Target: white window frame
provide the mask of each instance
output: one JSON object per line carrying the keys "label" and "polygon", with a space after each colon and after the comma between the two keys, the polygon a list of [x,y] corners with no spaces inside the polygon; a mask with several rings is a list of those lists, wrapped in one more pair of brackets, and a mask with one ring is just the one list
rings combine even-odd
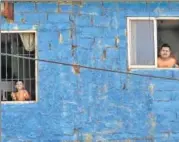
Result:
{"label": "white window frame", "polygon": [[[179,20],[179,17],[127,17],[127,44],[128,48],[127,46],[128,54],[128,68],[131,69],[168,69],[166,70],[170,69],[174,69],[174,70],[178,68],[158,68],[157,64],[157,60],[158,56],[157,57],[158,50],[158,46],[157,48],[158,43],[156,42],[158,42],[157,37],[157,20]],[[131,46],[131,21],[133,20],[152,20],[154,25],[154,46],[155,50],[154,48],[155,56],[155,64],[153,65],[131,65],[131,56],[130,52]]]}
{"label": "white window frame", "polygon": [[38,52],[37,37],[38,37],[37,35],[37,31],[35,30],[22,30],[24,31],[18,30],[12,30],[8,31],[4,30],[1,30],[1,33],[34,33],[35,35],[35,100],[27,101],[1,101],[1,104],[24,104],[37,103],[38,101],[38,61],[37,63]]}

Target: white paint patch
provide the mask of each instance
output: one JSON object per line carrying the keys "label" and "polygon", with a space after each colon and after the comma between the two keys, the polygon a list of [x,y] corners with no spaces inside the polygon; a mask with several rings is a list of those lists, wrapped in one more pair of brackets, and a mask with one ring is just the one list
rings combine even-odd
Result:
{"label": "white paint patch", "polygon": [[38,25],[33,25],[32,28],[33,30],[37,30],[38,29]]}
{"label": "white paint patch", "polygon": [[15,30],[18,30],[19,29],[18,25],[16,25],[12,28]]}
{"label": "white paint patch", "polygon": [[98,13],[92,12],[93,13],[88,13],[89,15],[94,16],[98,16]]}
{"label": "white paint patch", "polygon": [[158,7],[154,9],[154,13],[160,13],[160,14],[164,13],[165,8],[164,10],[164,8],[160,8]]}
{"label": "white paint patch", "polygon": [[59,37],[59,43],[62,44],[63,42],[63,36],[60,32]]}
{"label": "white paint patch", "polygon": [[118,29],[118,21],[116,16],[113,16],[112,19],[111,23],[111,27],[115,29]]}
{"label": "white paint patch", "polygon": [[148,87],[151,94],[152,96],[154,94],[154,90],[155,86],[154,84],[150,84]]}

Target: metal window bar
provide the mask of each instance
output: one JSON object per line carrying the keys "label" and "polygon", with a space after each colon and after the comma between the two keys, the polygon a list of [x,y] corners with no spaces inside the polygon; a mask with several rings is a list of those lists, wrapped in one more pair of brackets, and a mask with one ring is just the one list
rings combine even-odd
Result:
{"label": "metal window bar", "polygon": [[[26,81],[24,80],[25,78],[25,74],[24,76],[25,72],[25,61],[24,60],[26,59],[22,59],[23,61],[22,60],[23,64],[23,77],[24,85],[26,85]],[[25,50],[24,52],[24,47],[22,47],[23,52],[23,56],[25,56],[25,52],[24,54]],[[20,53],[19,56],[21,55]]]}
{"label": "metal window bar", "polygon": [[[15,91],[14,90],[14,80],[13,82],[14,78],[13,69],[14,67],[13,60],[14,62],[13,58],[15,57],[11,57],[11,68],[12,70],[11,75],[12,79],[10,79],[11,81],[11,92]],[[13,49],[14,46],[13,37],[11,34],[11,53],[9,54],[13,54],[14,52],[14,47]]]}
{"label": "metal window bar", "polygon": [[[27,53],[21,54],[20,52],[19,56],[29,56],[30,55],[31,57],[35,55],[30,53],[30,54],[25,54]],[[24,50],[23,48],[23,52],[26,52]]]}
{"label": "metal window bar", "polygon": [[[19,55],[19,41],[18,36],[16,36],[16,40],[17,44],[16,42],[17,55]],[[19,69],[20,71],[19,62],[19,58],[16,59],[18,59],[17,63],[18,61],[18,77],[17,77],[19,81],[20,77],[19,71],[20,73]]]}
{"label": "metal window bar", "polygon": [[[12,88],[13,91],[14,86],[13,88],[14,82],[12,81],[16,81],[16,79],[9,79],[5,80],[7,79],[2,79],[2,81],[10,81],[13,82]],[[34,78],[30,78],[32,79],[28,78],[23,78],[23,81],[34,80],[36,79]],[[20,80],[22,80],[21,77]]]}
{"label": "metal window bar", "polygon": [[[29,60],[29,78],[31,78],[31,60]],[[30,79],[29,83],[30,81],[29,86],[30,90],[29,88],[30,94],[32,94],[32,92],[31,88],[32,90],[31,85],[31,81]],[[30,44],[30,35],[29,37],[29,46]],[[29,53],[28,57],[30,57],[30,51],[27,53]]]}
{"label": "metal window bar", "polygon": [[[6,85],[8,85],[7,82],[8,73],[7,70],[7,55],[5,57],[5,78],[6,82],[5,80]],[[5,43],[5,53],[7,54],[7,49],[9,37],[9,35],[8,33],[7,39]],[[7,96],[8,98],[7,93],[4,92],[4,97],[6,98],[2,98],[7,101]],[[2,60],[1,59],[1,61],[2,61]]]}

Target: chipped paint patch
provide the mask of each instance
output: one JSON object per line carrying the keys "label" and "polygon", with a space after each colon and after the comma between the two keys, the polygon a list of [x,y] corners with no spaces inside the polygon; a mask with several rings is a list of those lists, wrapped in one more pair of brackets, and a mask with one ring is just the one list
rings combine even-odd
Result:
{"label": "chipped paint patch", "polygon": [[150,113],[149,116],[149,124],[150,126],[149,133],[152,137],[155,133],[155,129],[157,124],[156,123],[156,118],[154,114]]}
{"label": "chipped paint patch", "polygon": [[63,37],[63,36],[60,32],[59,37],[59,43],[62,44],[64,42]]}
{"label": "chipped paint patch", "polygon": [[13,28],[14,30],[18,30],[19,29],[18,25],[14,25]]}
{"label": "chipped paint patch", "polygon": [[78,65],[73,65],[73,66],[72,70],[74,74],[79,74],[80,72],[80,66]]}
{"label": "chipped paint patch", "polygon": [[32,28],[33,30],[37,30],[39,26],[37,25],[33,25]]}
{"label": "chipped paint patch", "polygon": [[154,94],[154,90],[155,86],[154,84],[150,84],[148,88],[149,88],[150,93],[153,97]]}
{"label": "chipped paint patch", "polygon": [[102,57],[101,56],[102,60],[105,60],[107,55],[106,54],[106,50],[104,48],[103,52]]}
{"label": "chipped paint patch", "polygon": [[87,134],[83,135],[85,136],[85,142],[92,142],[93,140],[92,134]]}
{"label": "chipped paint patch", "polygon": [[115,46],[118,47],[119,45],[120,40],[118,36],[116,36],[115,39]]}

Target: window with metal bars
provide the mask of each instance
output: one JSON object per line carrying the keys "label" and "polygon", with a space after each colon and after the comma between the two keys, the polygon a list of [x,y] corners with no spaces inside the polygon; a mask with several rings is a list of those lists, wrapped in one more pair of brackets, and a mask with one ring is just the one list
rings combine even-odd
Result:
{"label": "window with metal bars", "polygon": [[[1,78],[0,82],[1,96],[1,101],[17,101],[36,100],[36,76],[35,72],[36,68],[35,58],[36,52],[35,47],[36,43],[35,38],[35,32],[26,33],[24,32],[1,32],[1,54],[0,63],[1,67],[0,74]],[[21,83],[22,81],[23,87],[22,91],[19,91],[16,83],[20,81]],[[30,95],[29,99],[23,99],[24,93],[24,89]],[[12,94],[16,94],[16,99],[13,99]],[[17,99],[20,98],[22,99]]]}

